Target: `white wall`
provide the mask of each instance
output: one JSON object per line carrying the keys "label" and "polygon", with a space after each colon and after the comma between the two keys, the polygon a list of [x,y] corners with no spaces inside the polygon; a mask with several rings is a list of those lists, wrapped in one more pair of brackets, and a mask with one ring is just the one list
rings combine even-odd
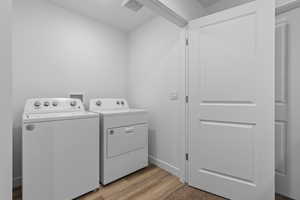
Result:
{"label": "white wall", "polygon": [[[184,79],[183,48],[184,43],[181,39],[181,29],[161,18],[155,18],[150,22],[140,27],[130,34],[130,49],[129,80],[129,91],[128,91],[130,102],[136,107],[146,107],[149,111],[150,118],[149,149],[151,161],[157,164],[175,174],[180,175],[180,165],[182,157],[182,139],[184,139],[184,108]],[[178,93],[178,100],[170,101],[169,95],[174,92]]]}
{"label": "white wall", "polygon": [[128,38],[126,34],[90,19],[68,11],[53,5],[44,0],[13,0],[13,83],[14,127],[14,176],[16,183],[20,183],[21,171],[21,119],[24,103],[26,99],[36,97],[65,97],[71,92],[84,92],[87,99],[95,97],[126,97],[126,90],[127,86],[126,77],[128,53]]}
{"label": "white wall", "polygon": [[276,17],[279,20],[286,20],[288,24],[288,49],[287,64],[288,93],[288,121],[287,148],[287,152],[290,156],[288,160],[286,160],[288,169],[286,169],[288,178],[289,179],[288,183],[284,185],[285,195],[289,195],[295,199],[300,199],[300,158],[300,133],[299,135],[300,125],[299,121],[300,117],[300,63],[300,8],[298,8],[282,14]]}
{"label": "white wall", "polygon": [[1,0],[0,3],[0,89],[1,93],[0,104],[1,109],[0,116],[0,156],[1,160],[0,165],[0,199],[7,200],[11,199],[12,183],[12,151],[11,114],[12,109],[11,108],[11,23],[11,0]]}

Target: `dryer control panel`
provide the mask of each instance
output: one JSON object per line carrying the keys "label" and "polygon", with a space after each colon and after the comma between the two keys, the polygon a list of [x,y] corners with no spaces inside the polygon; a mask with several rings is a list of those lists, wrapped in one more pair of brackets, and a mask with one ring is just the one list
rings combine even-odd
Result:
{"label": "dryer control panel", "polygon": [[127,101],[125,99],[111,98],[101,98],[97,99],[94,99],[90,100],[90,110],[95,111],[99,111],[116,110],[128,110],[129,108]]}
{"label": "dryer control panel", "polygon": [[84,111],[84,107],[82,102],[78,99],[66,98],[37,98],[35,99],[31,99],[27,100],[25,105],[24,112],[25,114],[44,113],[51,113],[56,112],[54,113],[61,112],[82,112]]}

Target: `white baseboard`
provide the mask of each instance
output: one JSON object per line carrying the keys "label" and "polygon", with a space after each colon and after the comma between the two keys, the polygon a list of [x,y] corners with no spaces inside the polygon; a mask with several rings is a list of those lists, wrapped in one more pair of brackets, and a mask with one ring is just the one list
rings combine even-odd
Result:
{"label": "white baseboard", "polygon": [[22,177],[14,177],[13,180],[13,188],[16,188],[21,186],[22,184]]}
{"label": "white baseboard", "polygon": [[[175,176],[180,177],[180,169],[166,162],[154,157],[154,156],[149,155],[149,162],[169,172],[170,173]],[[16,188],[21,186],[22,184],[22,177],[14,177],[13,180],[13,187]]]}
{"label": "white baseboard", "polygon": [[149,155],[149,162],[167,171],[173,175],[179,177],[180,177],[180,169],[166,162],[154,157],[154,156]]}

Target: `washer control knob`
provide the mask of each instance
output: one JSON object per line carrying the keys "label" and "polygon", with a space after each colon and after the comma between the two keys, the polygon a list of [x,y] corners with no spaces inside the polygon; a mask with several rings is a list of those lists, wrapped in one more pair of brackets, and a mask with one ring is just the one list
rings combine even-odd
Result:
{"label": "washer control knob", "polygon": [[45,103],[44,101],[44,106],[47,107],[51,104],[47,101]]}
{"label": "washer control knob", "polygon": [[77,105],[77,102],[75,101],[71,101],[70,104],[73,108],[74,107]]}
{"label": "washer control knob", "polygon": [[120,105],[120,101],[117,101],[116,104],[119,105]]}
{"label": "washer control knob", "polygon": [[96,103],[97,106],[101,106],[102,104],[102,103],[99,99]]}
{"label": "washer control knob", "polygon": [[58,106],[58,102],[56,101],[55,100],[52,104],[52,106],[57,107]]}
{"label": "washer control knob", "polygon": [[40,101],[36,101],[34,104],[35,107],[38,108],[41,106],[41,102]]}
{"label": "washer control knob", "polygon": [[121,105],[124,106],[125,105],[124,101],[121,101]]}
{"label": "washer control knob", "polygon": [[26,126],[26,130],[29,131],[33,131],[35,129],[35,125],[30,124]]}

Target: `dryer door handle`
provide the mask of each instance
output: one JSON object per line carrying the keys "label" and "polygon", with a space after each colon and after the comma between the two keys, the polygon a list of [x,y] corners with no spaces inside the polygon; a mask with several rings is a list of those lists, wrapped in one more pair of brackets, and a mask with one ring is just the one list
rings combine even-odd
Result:
{"label": "dryer door handle", "polygon": [[125,132],[128,134],[134,133],[135,129],[134,127],[127,127],[126,129],[125,127]]}

